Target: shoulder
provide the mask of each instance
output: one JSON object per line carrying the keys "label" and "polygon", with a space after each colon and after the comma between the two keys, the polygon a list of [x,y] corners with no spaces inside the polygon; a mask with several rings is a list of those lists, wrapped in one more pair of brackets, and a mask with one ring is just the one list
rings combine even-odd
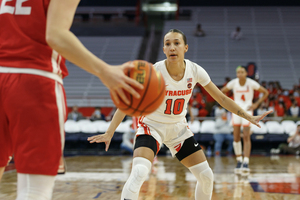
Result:
{"label": "shoulder", "polygon": [[187,69],[188,68],[191,74],[192,72],[194,76],[200,76],[199,79],[202,76],[207,76],[208,74],[205,69],[196,63],[191,61],[187,59],[185,59]]}
{"label": "shoulder", "polygon": [[260,85],[258,82],[250,78],[247,78],[247,81],[250,85],[257,86],[259,87]]}
{"label": "shoulder", "polygon": [[165,66],[165,60],[161,60],[161,61],[156,62],[153,66],[156,68],[160,68]]}
{"label": "shoulder", "polygon": [[231,80],[227,83],[227,85],[234,84],[235,84],[239,81],[238,78],[235,78]]}
{"label": "shoulder", "polygon": [[191,61],[187,59],[185,59],[186,65],[188,67],[194,70],[200,69],[204,70],[201,66],[196,63]]}

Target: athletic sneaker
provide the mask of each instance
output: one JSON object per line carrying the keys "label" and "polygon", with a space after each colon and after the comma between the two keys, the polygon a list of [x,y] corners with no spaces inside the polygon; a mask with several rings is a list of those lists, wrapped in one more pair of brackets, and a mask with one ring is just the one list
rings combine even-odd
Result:
{"label": "athletic sneaker", "polygon": [[57,173],[58,175],[65,174],[66,170],[66,163],[63,157],[61,157],[60,160],[58,171]]}
{"label": "athletic sneaker", "polygon": [[243,163],[242,166],[242,174],[245,175],[249,175],[250,171],[250,170],[247,163]]}
{"label": "athletic sneaker", "polygon": [[238,161],[235,169],[234,168],[234,172],[238,174],[242,172],[241,169],[242,171],[242,162]]}

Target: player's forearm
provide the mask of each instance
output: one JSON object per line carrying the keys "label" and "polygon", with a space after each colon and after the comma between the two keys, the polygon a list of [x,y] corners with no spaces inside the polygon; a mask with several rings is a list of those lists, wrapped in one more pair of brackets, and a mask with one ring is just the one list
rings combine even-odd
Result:
{"label": "player's forearm", "polygon": [[264,95],[259,99],[258,100],[256,103],[259,105],[268,97],[269,93],[267,90],[265,93],[264,91]]}
{"label": "player's forearm", "polygon": [[125,114],[118,109],[117,108],[116,112],[115,112],[111,122],[106,132],[112,134],[114,134],[115,131],[120,124],[123,120],[126,115],[127,114]]}
{"label": "player's forearm", "polygon": [[76,65],[89,72],[99,77],[108,66],[105,62],[98,58],[88,50],[84,46],[74,34],[68,30],[63,30],[52,28],[52,30],[48,30],[46,38],[48,45],[56,51],[65,58]]}
{"label": "player's forearm", "polygon": [[224,95],[224,98],[220,101],[218,101],[219,104],[226,109],[231,112],[241,117],[242,117],[247,120],[250,120],[251,116],[250,114],[249,114],[239,106],[231,99],[228,97]]}

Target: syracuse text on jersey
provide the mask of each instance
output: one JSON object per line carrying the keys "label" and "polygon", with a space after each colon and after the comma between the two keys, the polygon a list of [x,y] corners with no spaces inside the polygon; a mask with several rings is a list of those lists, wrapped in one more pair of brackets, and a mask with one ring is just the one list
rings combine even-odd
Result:
{"label": "syracuse text on jersey", "polygon": [[186,90],[166,90],[166,96],[182,96],[191,94],[192,90],[193,89],[188,89]]}

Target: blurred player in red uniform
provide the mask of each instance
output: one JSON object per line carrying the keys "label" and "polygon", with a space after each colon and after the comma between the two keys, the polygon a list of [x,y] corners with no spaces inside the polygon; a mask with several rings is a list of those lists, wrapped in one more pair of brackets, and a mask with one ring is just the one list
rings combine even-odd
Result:
{"label": "blurred player in red uniform", "polygon": [[[239,65],[236,70],[237,77],[226,84],[221,90],[223,93],[227,93],[228,91],[233,90],[234,97],[234,101],[250,115],[252,115],[254,110],[268,97],[268,91],[257,82],[247,77],[247,72],[245,68]],[[234,131],[234,139],[233,146],[237,161],[237,165],[235,169],[235,173],[240,173],[244,171],[246,173],[250,172],[248,167],[250,154],[251,150],[250,127],[250,122],[239,116],[233,113],[232,120]],[[252,103],[254,95],[254,90],[258,90],[260,92],[264,95],[254,103]],[[244,153],[244,160],[242,157],[242,149],[240,133],[241,126],[243,126],[243,131]]]}
{"label": "blurred player in red uniform", "polygon": [[64,124],[66,117],[66,102],[62,79],[69,74],[64,63],[65,58],[87,71],[99,77],[110,90],[114,98],[119,102],[118,96],[128,103],[122,88],[139,97],[138,93],[130,86],[141,88],[144,86],[126,76],[122,71],[126,68],[132,67],[129,63],[119,66],[112,67],[94,55],[84,47],[74,34],[69,31],[79,0],[41,0],[37,1],[29,0],[0,0],[0,130],[0,179],[10,156],[14,155],[15,165],[18,173],[17,194],[17,200],[25,199],[36,200],[47,200],[51,199],[53,187],[64,145]]}

